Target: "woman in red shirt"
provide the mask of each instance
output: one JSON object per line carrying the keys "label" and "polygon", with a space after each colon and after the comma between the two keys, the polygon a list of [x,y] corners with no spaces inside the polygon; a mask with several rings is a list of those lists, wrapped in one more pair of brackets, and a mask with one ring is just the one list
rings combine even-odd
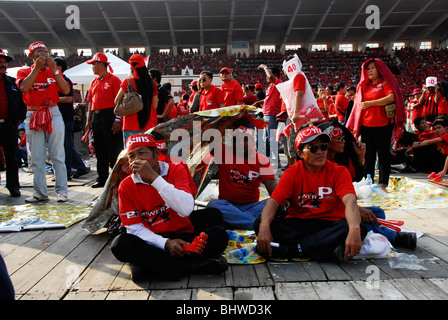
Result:
{"label": "woman in red shirt", "polygon": [[[369,59],[363,63],[362,69],[361,80],[357,88],[357,92],[352,113],[347,123],[347,128],[353,132],[356,138],[361,134],[362,142],[366,144],[366,153],[365,157],[366,165],[366,173],[374,177],[376,160],[378,154],[379,172],[378,186],[384,190],[387,186],[389,182],[391,159],[390,147],[392,135],[396,142],[404,130],[405,120],[404,102],[398,84],[391,71],[381,59]],[[396,110],[395,118],[387,118],[384,106],[395,102]]]}
{"label": "woman in red shirt", "polygon": [[139,54],[135,54],[130,57],[129,61],[133,74],[122,82],[121,87],[115,99],[115,103],[118,103],[126,92],[128,91],[128,83],[133,90],[137,91],[142,97],[143,105],[143,109],[137,113],[126,116],[123,117],[123,128],[122,126],[124,145],[126,142],[127,138],[133,134],[144,133],[151,128],[157,125],[157,115],[156,111],[158,102],[158,92],[157,87],[150,76],[143,56]]}

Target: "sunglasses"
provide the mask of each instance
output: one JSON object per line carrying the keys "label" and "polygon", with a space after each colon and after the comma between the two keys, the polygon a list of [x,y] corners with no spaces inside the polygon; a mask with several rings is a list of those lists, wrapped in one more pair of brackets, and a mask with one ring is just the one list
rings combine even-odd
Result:
{"label": "sunglasses", "polygon": [[201,78],[200,77],[199,82],[205,82],[209,79],[205,78]]}
{"label": "sunglasses", "polygon": [[343,134],[341,137],[333,139],[332,140],[341,142],[344,141],[345,141],[345,137]]}
{"label": "sunglasses", "polygon": [[328,144],[326,143],[321,143],[319,144],[314,144],[308,147],[309,148],[305,148],[302,150],[307,150],[314,154],[315,153],[320,149],[322,151],[327,151],[328,149]]}

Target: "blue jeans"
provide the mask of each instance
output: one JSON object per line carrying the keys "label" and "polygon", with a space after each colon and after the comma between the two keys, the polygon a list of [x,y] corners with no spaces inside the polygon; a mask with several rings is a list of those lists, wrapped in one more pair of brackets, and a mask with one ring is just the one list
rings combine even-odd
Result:
{"label": "blue jeans", "polygon": [[[397,231],[388,228],[384,226],[377,223],[372,222],[370,223],[365,223],[366,226],[368,231],[373,231],[374,233],[378,233],[383,235],[392,243],[394,242],[396,237]],[[378,218],[385,220],[386,218],[384,210],[378,207],[366,207],[365,209],[371,210],[374,215]]]}
{"label": "blue jeans", "polygon": [[261,214],[263,208],[267,200],[257,202],[245,203],[243,204],[233,203],[226,200],[217,199],[213,199],[208,203],[207,207],[219,209],[222,213],[224,222],[236,228],[246,230],[255,230],[253,225],[255,221]]}
{"label": "blue jeans", "polygon": [[67,193],[67,174],[65,162],[64,140],[65,136],[65,127],[63,119],[58,107],[56,106],[49,109],[53,117],[53,126],[52,133],[47,133],[42,130],[38,131],[34,130],[30,130],[29,126],[30,118],[33,112],[29,110],[26,115],[26,121],[25,128],[28,142],[30,146],[31,160],[31,168],[34,174],[33,181],[34,192],[40,197],[44,196],[48,196],[48,192],[46,180],[46,169],[47,149],[55,174],[55,189],[57,194]]}
{"label": "blue jeans", "polygon": [[264,145],[265,150],[260,151],[266,151],[261,153],[266,155],[271,161],[275,159],[278,162],[280,162],[279,158],[278,145],[276,138],[276,132],[278,125],[275,115],[265,115],[264,118],[265,121],[269,121],[269,125],[265,128],[263,137]]}

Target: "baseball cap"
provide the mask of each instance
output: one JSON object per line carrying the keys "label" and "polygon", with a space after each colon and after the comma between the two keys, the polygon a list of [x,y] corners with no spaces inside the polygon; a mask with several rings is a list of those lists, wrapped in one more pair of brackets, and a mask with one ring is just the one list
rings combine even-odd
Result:
{"label": "baseball cap", "polygon": [[29,50],[29,55],[33,53],[35,51],[40,48],[45,48],[46,50],[46,47],[44,43],[40,41],[36,41],[38,42],[35,42],[31,44],[30,43]]}
{"label": "baseball cap", "polygon": [[258,82],[255,86],[256,89],[263,88],[263,86],[259,83]]}
{"label": "baseball cap", "polygon": [[414,95],[422,93],[421,89],[415,88],[412,93],[412,95]]}
{"label": "baseball cap", "polygon": [[95,54],[91,60],[86,61],[86,63],[91,64],[92,64],[97,61],[104,63],[106,63],[109,67],[111,72],[113,73],[113,70],[107,57],[104,53],[98,52],[99,53],[95,53]]}
{"label": "baseball cap", "polygon": [[145,134],[136,134],[129,137],[126,142],[126,152],[128,153],[132,150],[139,147],[154,147],[158,148],[158,145],[156,141],[152,136]]}
{"label": "baseball cap", "polygon": [[0,49],[0,56],[4,57],[6,60],[6,62],[9,62],[13,60],[13,58],[7,55],[4,51]]}
{"label": "baseball cap", "polygon": [[426,87],[435,87],[435,86],[437,83],[437,77],[431,76],[426,78]]}
{"label": "baseball cap", "polygon": [[295,146],[296,150],[299,150],[299,146],[302,144],[308,143],[320,137],[324,138],[324,142],[330,142],[330,136],[327,134],[322,132],[322,131],[319,127],[315,126],[311,126],[305,128],[298,132],[295,142]]}
{"label": "baseball cap", "polygon": [[228,72],[230,75],[232,73],[230,68],[226,67],[225,67],[221,69],[219,73]]}
{"label": "baseball cap", "polygon": [[[146,66],[146,64],[145,60],[143,56],[139,54],[133,54],[129,59],[129,61],[128,61],[132,68],[140,68]],[[106,63],[107,61],[107,56],[106,58]]]}

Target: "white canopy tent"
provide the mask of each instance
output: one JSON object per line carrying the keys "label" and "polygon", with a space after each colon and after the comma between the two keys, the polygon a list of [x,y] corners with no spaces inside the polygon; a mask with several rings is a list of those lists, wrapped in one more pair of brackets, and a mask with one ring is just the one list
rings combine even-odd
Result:
{"label": "white canopy tent", "polygon": [[[84,62],[66,70],[64,74],[75,84],[74,88],[81,90],[81,96],[85,99],[85,92],[90,86],[91,81],[97,76],[92,73],[92,65],[91,65]],[[113,54],[108,52],[105,53],[110,63],[113,70],[113,74],[122,80],[126,79],[130,74],[130,65],[126,62]]]}

